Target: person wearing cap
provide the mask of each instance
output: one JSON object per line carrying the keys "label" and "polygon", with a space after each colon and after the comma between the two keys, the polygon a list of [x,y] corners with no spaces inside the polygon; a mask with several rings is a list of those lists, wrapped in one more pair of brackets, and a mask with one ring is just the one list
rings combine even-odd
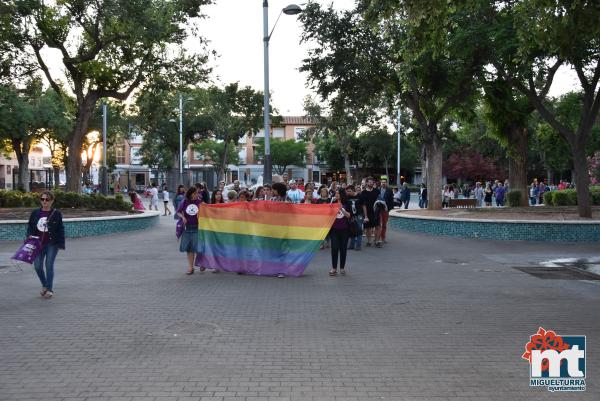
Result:
{"label": "person wearing cap", "polygon": [[290,189],[287,191],[286,196],[289,202],[296,204],[300,203],[304,200],[304,196],[305,196],[304,192],[297,188],[297,184],[295,180],[294,181],[293,179],[289,181]]}

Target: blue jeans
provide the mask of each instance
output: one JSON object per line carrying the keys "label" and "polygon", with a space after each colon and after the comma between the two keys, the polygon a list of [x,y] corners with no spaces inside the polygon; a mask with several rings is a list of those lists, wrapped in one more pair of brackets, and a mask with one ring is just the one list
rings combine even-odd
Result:
{"label": "blue jeans", "polygon": [[363,223],[363,218],[361,215],[357,215],[358,224],[360,229],[356,236],[351,236],[350,239],[349,249],[353,249],[357,248],[360,249],[362,245]]}
{"label": "blue jeans", "polygon": [[[53,285],[54,267],[54,262],[58,252],[58,247],[55,245],[47,244],[41,251],[34,261],[35,270],[38,276],[43,287],[52,292]],[[44,257],[45,259],[46,273],[44,273],[43,264],[44,266]]]}

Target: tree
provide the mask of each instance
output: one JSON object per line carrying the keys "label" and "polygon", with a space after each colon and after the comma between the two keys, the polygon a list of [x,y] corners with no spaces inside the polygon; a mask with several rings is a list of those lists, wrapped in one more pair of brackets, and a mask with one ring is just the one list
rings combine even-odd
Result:
{"label": "tree", "polygon": [[327,135],[326,136],[316,137],[314,140],[314,152],[320,161],[324,161],[331,170],[340,170],[345,168],[345,162],[338,141],[333,136]]}
{"label": "tree", "polygon": [[[578,203],[578,212],[581,217],[591,217],[591,207],[588,172],[585,154],[587,144],[593,127],[600,111],[600,36],[600,27],[597,23],[600,18],[600,8],[597,2],[575,2],[564,0],[551,1],[539,0],[524,0],[519,2],[504,4],[499,13],[512,16],[515,24],[510,28],[516,32],[517,46],[516,57],[512,59],[512,63],[503,65],[495,65],[499,72],[508,79],[511,84],[524,94],[535,107],[541,117],[568,142],[573,157]],[[576,73],[583,92],[580,117],[574,124],[561,118],[546,102],[547,89],[552,85],[557,69],[563,64],[573,68]]]}
{"label": "tree", "polygon": [[398,99],[409,106],[420,129],[421,139],[425,148],[427,183],[430,189],[429,208],[441,209],[441,192],[435,189],[441,187],[442,171],[442,144],[439,127],[453,110],[469,107],[476,90],[475,77],[482,69],[484,47],[481,43],[489,9],[484,1],[460,2],[440,0],[426,2],[418,1],[364,0],[358,2],[357,9],[337,14],[331,7],[323,11],[318,4],[309,4],[301,17],[304,27],[303,40],[317,43],[300,69],[309,73],[309,78],[316,86],[319,94],[325,98],[333,96],[349,99],[359,107],[371,107],[378,98],[385,97],[393,107]]}
{"label": "tree", "polygon": [[127,99],[131,93],[157,74],[171,75],[177,82],[196,83],[204,78],[207,71],[204,67],[207,55],[186,55],[181,47],[192,29],[187,29],[200,14],[201,6],[209,4],[211,0],[176,0],[167,2],[159,0],[131,1],[113,0],[91,0],[48,2],[41,0],[12,0],[11,19],[0,19],[0,23],[5,24],[11,22],[15,25],[12,31],[22,32],[24,36],[14,37],[13,48],[23,48],[33,58],[53,89],[60,94],[65,94],[59,83],[59,77],[49,67],[45,54],[46,49],[56,49],[61,53],[68,90],[74,94],[76,99],[76,120],[68,139],[67,190],[79,192],[82,163],[80,155],[83,143],[95,105],[102,98]]}
{"label": "tree", "polygon": [[303,139],[310,141],[314,141],[323,138],[331,137],[336,141],[336,145],[340,151],[344,161],[344,169],[346,172],[346,177],[350,177],[350,163],[353,151],[353,144],[362,121],[365,121],[365,116],[350,107],[350,102],[341,96],[337,96],[329,101],[329,113],[325,116],[325,111],[322,106],[311,99],[307,98],[304,105],[305,113],[311,120],[315,122],[315,126],[307,129],[303,135]]}
{"label": "tree", "polygon": [[394,149],[395,145],[393,141],[393,137],[388,133],[386,129],[380,128],[375,128],[359,135],[359,148],[364,158],[365,165],[368,167],[384,167],[389,178],[389,166],[390,162],[394,157]]}
{"label": "tree", "polygon": [[29,153],[32,146],[39,141],[48,130],[60,130],[68,126],[62,105],[51,91],[43,91],[41,79],[31,79],[22,90],[9,86],[0,86],[0,103],[4,105],[0,109],[0,137],[9,143],[16,156],[19,165],[18,188],[25,191],[29,191]]}
{"label": "tree", "polygon": [[[200,114],[213,135],[215,140],[223,142],[224,146],[218,172],[218,181],[222,180],[227,164],[230,147],[236,147],[240,139],[245,135],[254,136],[263,124],[263,93],[255,90],[248,86],[240,88],[238,83],[230,83],[222,89],[215,86],[208,89],[204,104],[202,104]],[[278,123],[279,117],[272,118],[274,124]]]}
{"label": "tree", "polygon": [[[218,171],[227,171],[227,165],[222,165],[223,161],[233,164],[239,164],[239,156],[236,148],[229,146],[226,147],[224,142],[219,142],[212,140],[206,140],[201,143],[193,145],[193,149],[200,152],[205,162],[209,162]],[[229,154],[224,155],[225,150]]]}
{"label": "tree", "polygon": [[[296,141],[292,139],[288,140],[278,139],[273,139],[270,144],[272,156],[272,164],[276,173],[282,175],[287,170],[288,166],[295,165],[301,167],[305,167],[306,149],[306,143],[302,141]],[[257,140],[258,145],[256,149],[257,154],[259,157],[264,156],[264,139]]]}

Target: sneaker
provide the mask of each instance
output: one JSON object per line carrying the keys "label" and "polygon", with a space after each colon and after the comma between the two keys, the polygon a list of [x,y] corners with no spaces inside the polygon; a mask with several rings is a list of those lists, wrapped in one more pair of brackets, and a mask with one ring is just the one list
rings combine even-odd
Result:
{"label": "sneaker", "polygon": [[47,290],[45,294],[43,296],[44,298],[49,299],[53,297],[53,291],[49,290]]}
{"label": "sneaker", "polygon": [[382,248],[382,242],[378,242],[374,245],[378,248]]}
{"label": "sneaker", "polygon": [[281,278],[285,278],[285,275],[281,274],[277,274],[279,275],[276,277]]}

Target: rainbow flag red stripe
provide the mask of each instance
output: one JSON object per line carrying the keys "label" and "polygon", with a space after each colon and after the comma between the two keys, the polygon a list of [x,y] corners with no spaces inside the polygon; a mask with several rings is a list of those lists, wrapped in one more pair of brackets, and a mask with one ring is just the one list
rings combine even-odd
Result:
{"label": "rainbow flag red stripe", "polygon": [[312,205],[308,204],[294,204],[266,201],[255,201],[201,206],[198,214],[199,226],[199,254],[195,264],[223,271],[269,276],[281,274],[288,276],[301,276],[330,229],[339,209],[339,205],[335,204]]}

